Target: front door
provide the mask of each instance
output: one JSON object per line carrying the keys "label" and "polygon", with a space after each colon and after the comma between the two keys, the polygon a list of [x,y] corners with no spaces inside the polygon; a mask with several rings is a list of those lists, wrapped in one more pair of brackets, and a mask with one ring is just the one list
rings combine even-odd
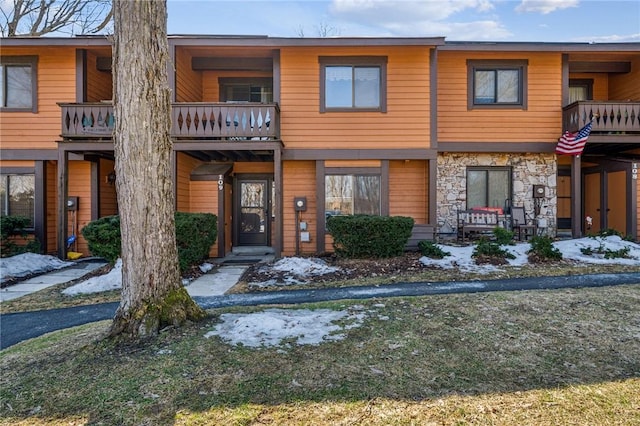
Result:
{"label": "front door", "polygon": [[238,178],[235,192],[236,206],[234,218],[236,239],[238,246],[268,246],[270,243],[270,216],[269,208],[270,203],[269,188],[269,179],[265,178]]}
{"label": "front door", "polygon": [[[584,194],[584,198],[585,232],[587,235],[592,234],[597,234],[601,228],[601,176],[600,172],[585,174],[583,182]],[[586,217],[591,217],[591,225],[587,224]]]}

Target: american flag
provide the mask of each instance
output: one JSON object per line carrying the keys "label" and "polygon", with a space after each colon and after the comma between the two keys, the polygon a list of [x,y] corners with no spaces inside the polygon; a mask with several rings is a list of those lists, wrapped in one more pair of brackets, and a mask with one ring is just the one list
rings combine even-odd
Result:
{"label": "american flag", "polygon": [[573,133],[567,131],[558,139],[558,143],[556,147],[556,154],[575,155],[580,155],[583,151],[592,128],[592,120],[577,132]]}

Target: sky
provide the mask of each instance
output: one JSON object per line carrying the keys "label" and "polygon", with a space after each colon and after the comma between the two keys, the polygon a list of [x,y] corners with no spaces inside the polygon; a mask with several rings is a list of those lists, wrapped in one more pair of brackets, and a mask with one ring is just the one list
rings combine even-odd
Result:
{"label": "sky", "polygon": [[397,1],[381,0],[301,0],[297,1],[191,0],[168,0],[168,34],[263,35],[274,37],[317,37],[321,35],[347,37],[444,37],[449,41],[569,42],[640,42],[640,0],[611,1],[603,0],[404,0]]}
{"label": "sky", "polygon": [[[294,345],[316,345],[345,338],[344,330],[360,326],[365,318],[375,316],[380,320],[390,319],[377,313],[377,309],[385,306],[382,302],[367,308],[361,305],[351,305],[341,310],[321,309],[258,309],[254,312],[238,314],[227,313],[220,316],[220,322],[202,337],[207,338],[218,336],[225,343],[255,348],[274,346],[287,349]],[[563,259],[570,259],[580,263],[610,263],[637,265],[640,260],[640,244],[623,240],[616,236],[555,241],[553,245],[563,253]],[[281,282],[248,283],[257,287],[284,286],[294,284],[303,284],[309,275],[321,275],[334,272],[335,268],[327,265],[322,259],[294,257],[286,257],[263,267],[287,273]],[[69,266],[70,262],[62,262],[55,257],[28,253],[0,259],[0,275],[25,275],[38,271]],[[480,273],[494,271],[501,267],[490,265],[476,266],[471,256],[474,246],[458,247],[439,244],[438,246],[451,255],[440,260],[423,257],[419,260],[426,266],[472,270]],[[63,293],[68,296],[121,289],[121,264],[119,260],[111,271],[66,288]],[[502,246],[516,256],[508,262],[512,268],[528,263],[526,252],[530,249],[530,244],[525,242],[510,246]],[[600,248],[615,251],[625,247],[629,249],[629,258],[606,259],[601,255],[587,255],[582,253],[581,248],[590,248],[596,251]],[[384,286],[380,286],[375,291],[383,297]],[[200,267],[208,271],[211,265],[206,263]],[[443,283],[449,286],[458,283]],[[480,289],[484,284],[477,282]],[[459,283],[466,286],[470,283]]]}

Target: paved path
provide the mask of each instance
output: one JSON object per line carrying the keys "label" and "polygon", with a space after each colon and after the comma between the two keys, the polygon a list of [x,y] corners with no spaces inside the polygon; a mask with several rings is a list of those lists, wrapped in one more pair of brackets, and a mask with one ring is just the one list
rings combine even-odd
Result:
{"label": "paved path", "polygon": [[[194,300],[205,309],[233,306],[249,306],[271,304],[293,304],[337,300],[408,296],[419,296],[440,294],[552,289],[587,287],[599,287],[629,284],[640,284],[640,273],[581,275],[558,277],[539,277],[477,281],[431,283],[427,282],[417,283],[403,283],[375,286],[297,290],[213,296],[194,296]],[[96,305],[0,315],[0,350],[22,341],[53,331],[100,320],[112,318],[118,305],[116,302]]]}

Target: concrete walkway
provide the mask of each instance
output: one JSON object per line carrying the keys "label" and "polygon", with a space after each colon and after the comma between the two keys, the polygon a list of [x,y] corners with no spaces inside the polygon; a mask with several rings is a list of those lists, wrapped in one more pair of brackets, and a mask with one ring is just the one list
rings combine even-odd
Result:
{"label": "concrete walkway", "polygon": [[[0,290],[0,302],[13,300],[55,285],[66,283],[82,278],[97,269],[106,265],[106,261],[81,261],[72,266],[33,277]],[[195,279],[185,287],[188,293],[193,297],[219,296],[224,294],[236,284],[248,267],[244,265],[223,265]]]}
{"label": "concrete walkway", "polygon": [[106,262],[99,260],[90,260],[75,263],[74,265],[33,277],[7,287],[0,290],[0,302],[13,300],[24,296],[47,288],[56,285],[69,282],[80,278],[89,274],[95,270],[106,265]]}

